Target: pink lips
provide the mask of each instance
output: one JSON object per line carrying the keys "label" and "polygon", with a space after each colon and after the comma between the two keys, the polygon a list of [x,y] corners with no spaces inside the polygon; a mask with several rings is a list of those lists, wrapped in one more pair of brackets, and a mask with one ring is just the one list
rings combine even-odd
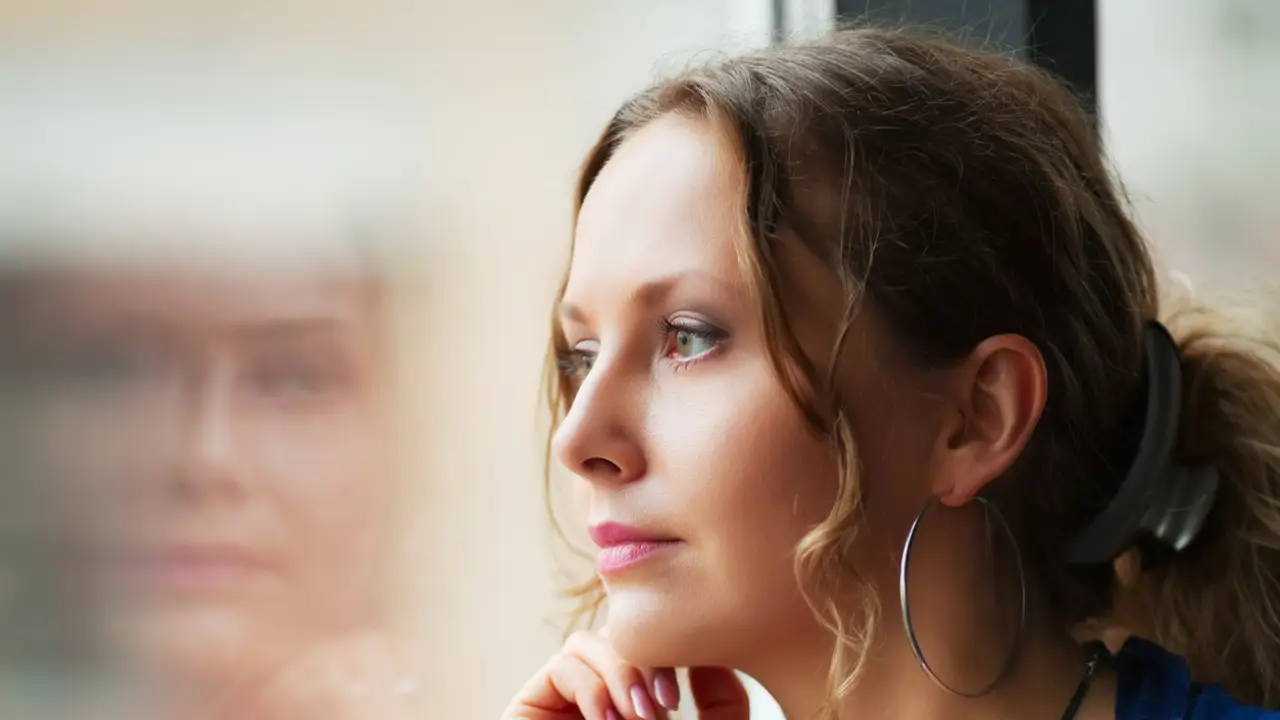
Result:
{"label": "pink lips", "polygon": [[224,546],[203,546],[185,545],[124,552],[106,558],[106,567],[114,580],[134,589],[167,594],[201,594],[230,590],[268,569],[262,559],[240,549]]}
{"label": "pink lips", "polygon": [[670,548],[680,542],[676,539],[651,533],[625,525],[614,523],[602,523],[589,528],[590,537],[599,548],[596,565],[597,572],[602,575],[615,574]]}

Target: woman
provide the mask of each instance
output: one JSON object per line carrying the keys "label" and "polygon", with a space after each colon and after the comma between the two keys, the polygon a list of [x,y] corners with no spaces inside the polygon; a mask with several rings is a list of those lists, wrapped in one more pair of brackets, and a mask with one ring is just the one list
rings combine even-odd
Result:
{"label": "woman", "polygon": [[[272,263],[215,258],[205,263],[62,263],[14,272],[6,292],[7,363],[26,399],[21,424],[31,483],[45,500],[43,585],[56,603],[5,614],[20,625],[81,620],[78,637],[64,637],[50,650],[72,682],[57,705],[38,710],[60,717],[391,718],[413,716],[412,675],[388,638],[384,606],[396,486],[391,351],[384,285],[353,257],[348,261]],[[36,553],[31,535],[17,553]],[[7,664],[29,664],[28,657],[12,657]]]}
{"label": "woman", "polygon": [[[700,717],[746,718],[745,697],[726,666],[758,678],[791,718],[1054,718],[1146,720],[1274,717],[1232,703],[1272,704],[1280,687],[1279,621],[1272,610],[1280,595],[1280,346],[1272,335],[1249,335],[1203,309],[1172,315],[1162,309],[1150,253],[1127,215],[1084,114],[1066,90],[1042,72],[1009,59],[899,32],[860,30],[712,64],[658,84],[623,105],[587,158],[580,186],[573,253],[554,323],[554,456],[584,483],[598,578],[582,592],[589,609],[608,595],[602,632],[575,634],[509,705],[508,718],[655,718],[680,703],[671,667],[687,667]],[[1082,627],[1151,628],[1112,657],[1100,643],[1078,644]],[[1120,589],[1114,561],[1137,554],[1143,571]]]}

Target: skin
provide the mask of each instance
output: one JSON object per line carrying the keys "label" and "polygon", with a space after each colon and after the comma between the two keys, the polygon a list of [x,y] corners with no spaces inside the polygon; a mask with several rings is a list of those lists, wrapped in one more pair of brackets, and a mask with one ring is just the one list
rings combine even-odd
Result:
{"label": "skin", "polygon": [[[514,699],[506,718],[655,717],[661,712],[654,680],[669,667],[728,667],[747,672],[766,686],[790,718],[810,717],[827,700],[826,674],[834,642],[804,602],[791,562],[796,544],[833,509],[838,477],[831,449],[807,427],[770,363],[755,301],[735,259],[743,241],[743,172],[726,136],[707,120],[671,115],[647,125],[625,141],[597,179],[583,205],[560,315],[578,394],[552,442],[558,458],[584,484],[588,522],[619,521],[678,541],[640,563],[604,576],[609,608],[602,637],[573,639]],[[859,683],[840,707],[841,718],[1059,718],[1084,671],[1080,652],[1069,634],[1040,613],[1035,591],[1016,666],[994,692],[974,701],[953,696],[929,681],[912,655],[898,614],[897,568],[908,526],[930,497],[940,501],[923,526],[911,563],[912,615],[928,660],[950,685],[976,690],[996,676],[1013,640],[1018,584],[1009,564],[985,552],[987,535],[1004,540],[972,497],[1011,466],[1033,433],[1047,395],[1043,361],[1033,344],[1018,336],[991,337],[954,367],[925,369],[910,364],[870,305],[856,320],[836,377],[860,454],[859,488],[867,504],[847,560],[863,583],[848,582],[836,600],[854,623],[869,592],[884,612]],[[805,352],[822,367],[831,355],[842,294],[835,275],[794,241],[781,248],[784,304]],[[1114,689],[1105,675],[1096,682],[1078,719],[1113,717]],[[638,684],[649,691],[650,703],[634,700],[629,687]],[[743,704],[725,719],[748,717]]]}
{"label": "skin", "polygon": [[[93,617],[98,646],[108,668],[167,693],[157,714],[230,704],[225,716],[250,717],[242,702],[256,707],[254,717],[360,717],[357,684],[387,696],[402,672],[387,642],[368,636],[378,621],[380,581],[389,548],[386,534],[394,497],[387,356],[377,293],[367,276],[335,268],[197,271],[193,268],[124,268],[65,272],[35,287],[28,297],[26,333],[44,377],[33,420],[44,472],[64,497],[63,571]],[[190,544],[235,548],[252,561],[221,574],[192,575],[146,563],[143,558]]]}

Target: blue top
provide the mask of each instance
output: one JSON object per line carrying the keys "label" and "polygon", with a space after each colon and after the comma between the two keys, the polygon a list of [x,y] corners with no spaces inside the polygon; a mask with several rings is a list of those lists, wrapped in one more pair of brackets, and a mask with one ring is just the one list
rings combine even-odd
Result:
{"label": "blue top", "polygon": [[1243,706],[1231,698],[1220,685],[1201,685],[1191,681],[1186,660],[1142,639],[1130,638],[1114,659],[1117,677],[1116,720],[1280,720],[1280,712]]}

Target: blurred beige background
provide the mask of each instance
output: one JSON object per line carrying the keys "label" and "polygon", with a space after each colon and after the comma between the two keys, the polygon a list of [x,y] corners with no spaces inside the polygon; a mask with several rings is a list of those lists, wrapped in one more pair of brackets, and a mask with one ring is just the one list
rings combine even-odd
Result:
{"label": "blurred beige background", "polygon": [[1280,215],[1274,198],[1280,189],[1280,98],[1274,91],[1276,74],[1280,69],[1280,4],[1264,0],[1098,0],[1099,102],[1106,148],[1132,196],[1142,227],[1160,248],[1167,268],[1190,276],[1197,291],[1227,301],[1275,305],[1280,252],[1276,229]]}
{"label": "blurred beige background", "polygon": [[[495,718],[515,690],[559,645],[561,604],[556,601],[559,553],[544,510],[541,463],[544,431],[539,389],[550,302],[566,258],[573,181],[579,160],[618,102],[647,82],[660,67],[670,69],[707,50],[767,43],[771,21],[768,2],[703,1],[486,3],[396,2],[75,2],[0,4],[0,31],[10,78],[23,90],[25,62],[38,72],[51,65],[93,69],[99,56],[159,66],[189,67],[197,88],[211,66],[311,67],[307,76],[324,88],[326,67],[343,78],[334,88],[373,81],[406,95],[393,104],[419,124],[417,137],[394,124],[406,155],[428,166],[423,174],[405,173],[397,201],[416,196],[389,251],[398,287],[406,436],[402,439],[412,494],[396,596],[436,717]],[[22,168],[12,166],[2,180],[19,183]],[[339,213],[320,213],[311,222],[342,221]],[[115,246],[75,250],[119,253]]]}
{"label": "blurred beige background", "polygon": [[[212,48],[246,57],[329,57],[338,68],[357,61],[409,94],[419,133],[405,150],[427,164],[392,255],[401,289],[401,339],[405,375],[406,460],[413,491],[397,598],[439,718],[495,718],[511,695],[558,645],[557,555],[543,505],[541,467],[544,422],[539,391],[550,299],[565,261],[576,164],[617,103],[663,68],[675,67],[709,48],[747,47],[768,42],[771,21],[769,0],[492,0],[485,2],[426,0],[243,0],[239,2],[50,0],[42,3],[0,2],[0,46],[4,55],[82,53],[108,48]],[[1102,108],[1110,150],[1138,200],[1144,224],[1161,237],[1176,265],[1214,285],[1234,287],[1244,270],[1275,269],[1273,192],[1278,188],[1275,98],[1263,88],[1280,66],[1280,5],[1240,0],[1103,0],[1100,5]],[[822,3],[788,3],[795,27],[820,27],[829,17]],[[1255,51],[1240,50],[1240,14],[1266,18],[1246,22]]]}

